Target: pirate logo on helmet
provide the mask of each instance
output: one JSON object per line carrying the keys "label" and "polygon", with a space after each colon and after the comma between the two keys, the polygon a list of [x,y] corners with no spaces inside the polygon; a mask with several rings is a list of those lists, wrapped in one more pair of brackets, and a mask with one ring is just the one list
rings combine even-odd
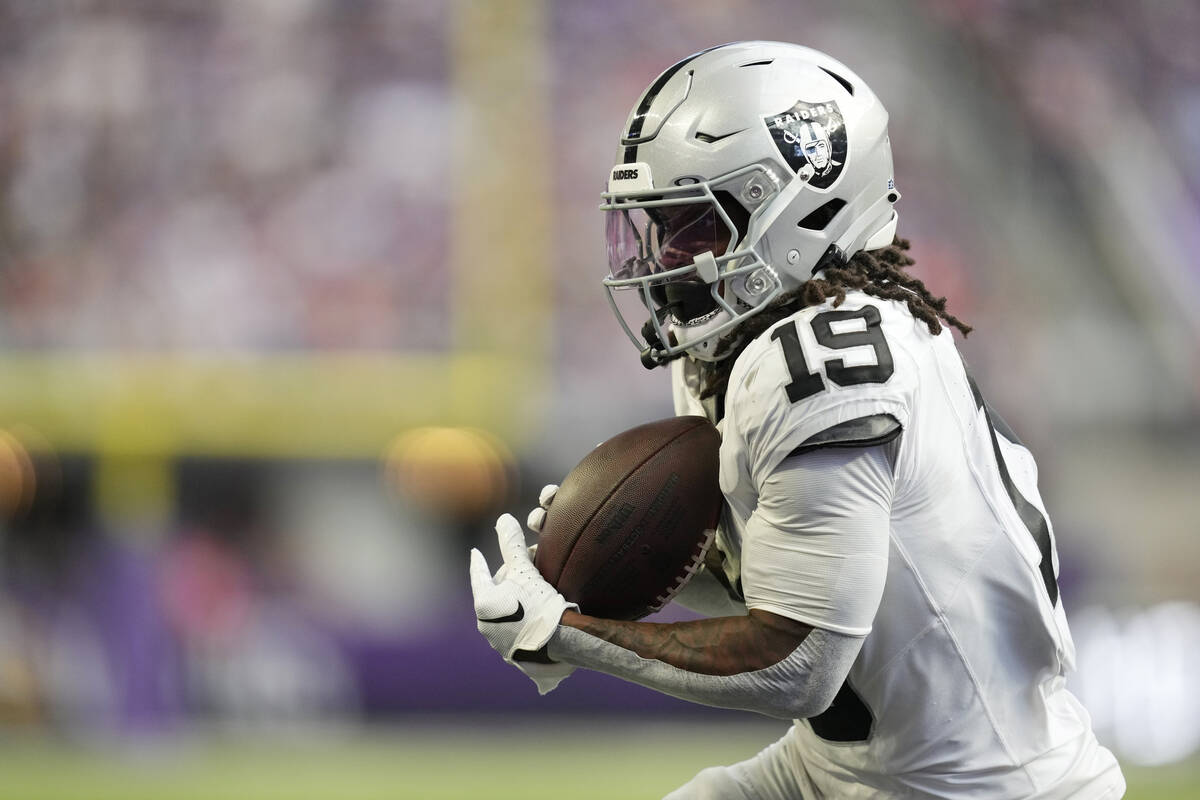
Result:
{"label": "pirate logo on helmet", "polygon": [[806,175],[810,185],[822,189],[831,186],[841,173],[847,150],[846,138],[843,119],[835,101],[814,104],[801,101],[784,113],[763,118],[777,147],[787,163],[795,172]]}

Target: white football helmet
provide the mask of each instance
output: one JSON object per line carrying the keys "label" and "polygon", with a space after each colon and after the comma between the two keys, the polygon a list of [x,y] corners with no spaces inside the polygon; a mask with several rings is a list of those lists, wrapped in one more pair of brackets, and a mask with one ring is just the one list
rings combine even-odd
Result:
{"label": "white football helmet", "polygon": [[[782,293],[798,286],[830,263],[841,262],[858,252],[883,247],[893,242],[898,219],[886,110],[866,84],[845,65],[814,49],[778,42],[737,42],[702,51],[668,68],[643,94],[627,120],[603,200],[610,271],[604,282],[618,319],[650,369],[685,354],[713,362],[728,354],[716,351],[719,340]],[[625,317],[616,292],[633,289],[650,315],[637,334]]]}

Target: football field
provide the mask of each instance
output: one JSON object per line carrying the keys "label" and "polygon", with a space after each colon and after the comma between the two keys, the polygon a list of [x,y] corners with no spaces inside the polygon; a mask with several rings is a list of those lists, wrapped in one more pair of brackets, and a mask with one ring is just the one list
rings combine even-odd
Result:
{"label": "football field", "polygon": [[[461,719],[302,734],[284,731],[140,738],[136,743],[95,741],[74,744],[9,737],[0,741],[0,798],[28,800],[75,798],[126,800],[302,798],[343,800],[485,798],[489,800],[606,800],[660,797],[705,766],[747,758],[783,731],[784,723],[723,724],[602,720],[598,722],[522,718],[519,725]],[[1200,762],[1157,769],[1127,768],[1130,800],[1183,800],[1200,797]]]}

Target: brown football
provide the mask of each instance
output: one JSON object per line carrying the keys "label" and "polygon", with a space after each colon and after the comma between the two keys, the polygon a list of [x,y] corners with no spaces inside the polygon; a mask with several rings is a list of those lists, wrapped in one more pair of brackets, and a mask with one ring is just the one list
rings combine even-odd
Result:
{"label": "brown football", "polygon": [[542,575],[585,614],[612,619],[637,619],[661,608],[698,568],[717,525],[723,501],[718,481],[719,431],[703,417],[682,416],[641,425],[614,436],[594,449],[566,476],[549,507],[538,542],[535,563]]}

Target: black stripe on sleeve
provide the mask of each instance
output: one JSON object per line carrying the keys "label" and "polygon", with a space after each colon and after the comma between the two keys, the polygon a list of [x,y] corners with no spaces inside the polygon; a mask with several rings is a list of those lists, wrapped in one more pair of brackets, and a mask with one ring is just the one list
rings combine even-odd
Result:
{"label": "black stripe on sleeve", "polygon": [[867,416],[844,422],[811,436],[789,453],[788,458],[824,448],[870,447],[891,442],[901,434],[903,426],[891,415],[886,413]]}

